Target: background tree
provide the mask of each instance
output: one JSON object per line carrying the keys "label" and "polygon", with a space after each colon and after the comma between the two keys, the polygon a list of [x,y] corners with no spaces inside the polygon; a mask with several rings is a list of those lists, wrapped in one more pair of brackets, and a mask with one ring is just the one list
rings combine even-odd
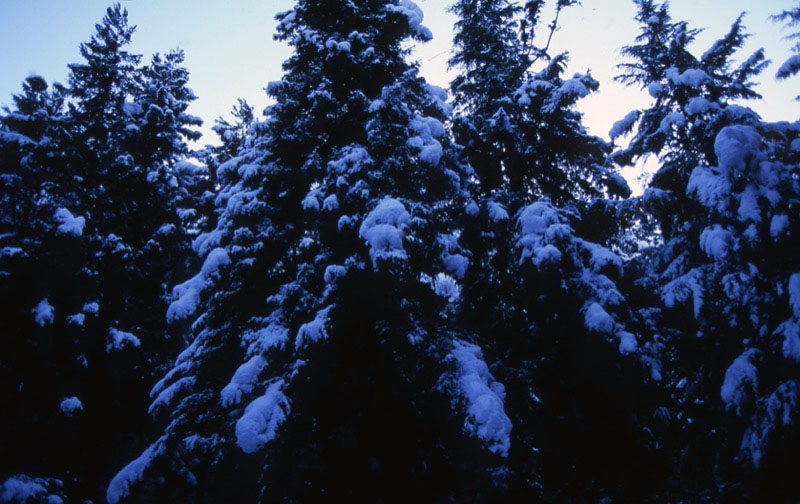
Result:
{"label": "background tree", "polygon": [[[740,15],[728,32],[697,59],[687,48],[697,32],[682,22],[672,23],[666,4],[640,0],[638,18],[643,28],[637,44],[622,50],[635,60],[622,66],[621,80],[647,88],[655,102],[648,110],[633,112],[612,128],[612,137],[636,127],[631,144],[612,155],[619,163],[650,154],[658,155],[660,166],[642,197],[630,203],[657,220],[664,243],[646,252],[630,265],[630,299],[646,300],[637,311],[644,333],[653,336],[649,346],[664,378],[663,404],[653,411],[652,423],[674,474],[668,495],[722,499],[769,500],[789,498],[784,489],[774,483],[782,477],[779,464],[753,472],[754,463],[743,463],[774,438],[767,401],[776,406],[793,402],[794,374],[782,362],[791,356],[776,352],[775,341],[787,312],[773,308],[784,298],[793,260],[780,260],[781,254],[772,249],[791,225],[788,219],[770,235],[771,213],[779,211],[785,198],[793,199],[787,177],[792,170],[784,165],[792,159],[785,146],[794,136],[782,126],[763,123],[755,113],[731,101],[758,97],[751,80],[768,64],[761,49],[735,67],[731,60],[746,38]],[[756,374],[763,361],[774,373]],[[782,457],[780,449],[771,456]]]}
{"label": "background tree", "polygon": [[182,53],[174,52],[144,68],[137,66],[140,58],[125,51],[134,29],[127,25],[127,12],[118,5],[109,8],[90,41],[80,47],[86,63],[71,65],[70,87],[55,85],[50,90],[40,77],[27,78],[13,108],[2,115],[4,162],[9,191],[3,193],[5,234],[3,290],[10,301],[3,309],[10,332],[9,351],[2,359],[3,372],[8,378],[3,399],[18,406],[8,416],[9,429],[3,431],[3,475],[21,473],[58,478],[63,484],[61,490],[72,499],[98,499],[111,476],[109,464],[140,447],[139,437],[133,434],[146,418],[148,382],[164,361],[164,353],[181,345],[177,338],[170,339],[162,313],[167,308],[166,285],[194,263],[188,252],[196,192],[206,178],[203,170],[184,161],[189,152],[184,140],[199,136],[192,129],[200,120],[184,113],[194,96],[186,87],[186,71],[180,65]]}

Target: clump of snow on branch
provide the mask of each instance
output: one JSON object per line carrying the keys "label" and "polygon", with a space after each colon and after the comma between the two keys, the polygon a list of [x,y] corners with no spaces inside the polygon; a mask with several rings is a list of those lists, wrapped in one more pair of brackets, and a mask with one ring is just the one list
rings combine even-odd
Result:
{"label": "clump of snow on branch", "polygon": [[115,475],[110,483],[106,493],[106,498],[109,504],[116,504],[130,495],[131,486],[142,478],[144,472],[150,465],[155,458],[165,453],[165,436],[163,436],[151,445],[136,459],[131,462]]}
{"label": "clump of snow on branch", "polygon": [[423,20],[424,16],[423,12],[417,4],[410,0],[399,0],[394,4],[386,5],[387,10],[404,15],[407,19],[410,28],[417,38],[423,41],[428,41],[432,39],[432,33],[428,28],[421,24]]}
{"label": "clump of snow on branch", "polygon": [[224,387],[220,394],[222,407],[226,407],[240,403],[243,394],[251,393],[258,381],[258,377],[267,365],[267,361],[262,356],[258,355],[253,357],[238,368],[234,374],[229,384]]}
{"label": "clump of snow on branch", "polygon": [[758,374],[754,362],[759,357],[760,353],[757,349],[748,349],[736,358],[726,371],[723,383],[720,392],[720,396],[727,409],[734,410],[737,414],[741,414],[742,408],[745,402],[754,396],[758,388]]}
{"label": "clump of snow on branch", "polygon": [[85,217],[75,217],[70,211],[65,208],[59,208],[55,213],[54,217],[59,224],[57,229],[59,233],[75,236],[81,236],[85,225]]}
{"label": "clump of snow on branch", "polygon": [[110,352],[113,350],[121,350],[127,347],[133,347],[138,348],[141,344],[139,338],[132,334],[115,328],[110,328],[108,332],[108,340],[106,346],[106,351]]}
{"label": "clump of snow on branch", "polygon": [[457,364],[459,373],[458,382],[460,393],[466,403],[467,409],[467,417],[464,424],[466,431],[487,443],[489,450],[506,458],[511,443],[510,436],[512,425],[511,421],[504,411],[505,390],[502,384],[495,381],[490,372],[479,347],[459,340],[453,340],[453,350],[448,355],[447,359],[453,361]]}
{"label": "clump of snow on branch", "polygon": [[48,299],[46,298],[40,301],[32,311],[34,315],[34,322],[41,327],[54,323],[55,314],[55,310],[53,306],[49,304]]}
{"label": "clump of snow on branch", "polygon": [[180,320],[184,320],[193,314],[196,310],[200,300],[200,295],[204,288],[208,285],[211,275],[217,272],[220,267],[230,263],[230,259],[226,251],[221,248],[216,248],[209,253],[205,260],[200,272],[192,278],[174,287],[172,295],[174,300],[169,306],[167,310],[167,321],[170,323]]}
{"label": "clump of snow on branch", "polygon": [[295,341],[295,348],[299,349],[304,346],[307,342],[316,342],[327,337],[326,325],[328,321],[329,313],[333,306],[331,305],[318,311],[313,321],[303,324],[298,330]]}
{"label": "clump of snow on branch", "polygon": [[405,230],[412,220],[401,201],[387,197],[382,200],[369,214],[362,223],[359,230],[359,236],[370,245],[370,255],[375,266],[378,259],[398,259],[403,260],[407,258],[402,242]]}
{"label": "clump of snow on branch", "polygon": [[288,399],[281,390],[284,384],[284,380],[278,380],[268,386],[264,394],[253,401],[247,406],[243,415],[237,422],[235,429],[237,445],[246,453],[254,453],[276,437],[279,426],[286,420],[286,415],[291,411]]}
{"label": "clump of snow on branch", "polygon": [[78,398],[73,396],[63,399],[60,404],[60,409],[64,414],[68,416],[72,416],[78,413],[83,411],[83,406],[81,402]]}

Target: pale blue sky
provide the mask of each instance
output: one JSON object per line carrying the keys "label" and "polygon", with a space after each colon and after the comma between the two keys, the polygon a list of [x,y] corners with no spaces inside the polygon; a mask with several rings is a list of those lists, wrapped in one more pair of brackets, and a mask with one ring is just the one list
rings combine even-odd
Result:
{"label": "pale blue sky", "polygon": [[[267,82],[281,78],[281,63],[290,53],[286,46],[273,40],[275,13],[290,8],[293,0],[195,0],[191,1],[125,0],[123,4],[129,11],[131,23],[138,26],[131,49],[148,57],[154,52],[180,47],[186,51],[186,65],[191,73],[190,85],[199,98],[190,111],[205,120],[203,143],[216,141],[209,129],[216,117],[227,114],[237,97],[244,97],[260,110],[268,103],[263,89]],[[49,80],[66,81],[68,63],[80,61],[78,45],[88,39],[110,2],[103,0],[0,0],[0,105],[9,104],[11,93],[18,92],[23,78],[32,73],[40,74]],[[583,6],[568,9],[562,14],[559,31],[551,44],[554,51],[569,50],[572,60],[569,72],[590,70],[601,83],[600,93],[582,101],[581,107],[591,133],[606,137],[612,123],[633,108],[646,106],[650,98],[636,90],[613,84],[620,47],[633,41],[638,29],[633,19],[636,10],[631,0],[583,0]],[[800,120],[800,105],[792,99],[800,93],[800,77],[779,83],[773,77],[777,66],[788,57],[790,43],[782,39],[782,27],[766,21],[768,15],[793,6],[793,0],[672,0],[672,18],[689,20],[692,26],[706,29],[694,47],[701,54],[713,40],[725,33],[740,11],[748,11],[745,22],[753,37],[748,41],[747,54],[762,45],[773,63],[762,77],[759,89],[766,99],[748,104],[768,120]],[[417,48],[413,56],[421,63],[423,73],[432,83],[445,86],[452,76],[446,70],[453,18],[444,10],[451,0],[416,0],[426,14],[425,24],[434,32],[434,40]]]}

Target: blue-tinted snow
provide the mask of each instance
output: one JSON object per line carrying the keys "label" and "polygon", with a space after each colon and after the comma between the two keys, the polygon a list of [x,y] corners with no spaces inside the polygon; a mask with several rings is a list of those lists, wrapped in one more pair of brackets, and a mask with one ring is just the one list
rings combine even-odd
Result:
{"label": "blue-tinted snow", "polygon": [[278,428],[285,420],[290,408],[288,399],[281,390],[284,384],[284,380],[278,380],[268,386],[264,394],[253,401],[247,406],[243,415],[237,422],[235,429],[237,445],[246,453],[254,453],[276,437]]}
{"label": "blue-tinted snow", "polygon": [[490,372],[479,347],[459,340],[453,340],[453,348],[446,359],[456,361],[459,370],[458,381],[460,393],[466,403],[467,415],[464,426],[467,431],[485,442],[488,446],[489,450],[504,457],[508,455],[511,442],[510,437],[512,426],[511,421],[504,410],[505,391],[503,385],[495,381]]}
{"label": "blue-tinted snow", "polygon": [[53,306],[49,304],[48,299],[46,298],[41,300],[33,310],[34,320],[40,327],[54,323],[55,314],[55,310]]}

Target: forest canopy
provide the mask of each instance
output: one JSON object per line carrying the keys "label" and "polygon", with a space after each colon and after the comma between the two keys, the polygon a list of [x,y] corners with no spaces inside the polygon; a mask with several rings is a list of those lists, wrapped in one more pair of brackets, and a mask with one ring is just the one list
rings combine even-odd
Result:
{"label": "forest canopy", "polygon": [[[432,39],[421,8],[411,0],[300,0],[278,16],[275,38],[292,48],[280,80],[263,84],[272,102],[262,113],[240,98],[228,118],[214,121],[215,143],[197,149],[203,119],[187,113],[195,97],[180,48],[144,57],[129,50],[136,31],[120,3],[111,6],[84,43],[64,85],[31,74],[0,114],[0,283],[3,347],[0,357],[0,403],[7,405],[0,428],[0,502],[306,502],[310,501],[553,502],[796,502],[800,493],[791,483],[800,440],[800,120],[766,121],[747,105],[761,98],[756,79],[795,79],[800,69],[800,6],[774,14],[772,20],[790,32],[784,55],[742,51],[749,34],[742,14],[710,46],[696,50],[699,28],[672,17],[668,1],[634,0],[638,35],[620,50],[617,81],[648,94],[648,105],[631,110],[622,102],[608,141],[588,131],[579,104],[602,87],[590,70],[568,74],[569,54],[550,49],[563,11],[584,8],[575,0],[454,0],[449,8],[457,20],[448,63],[455,76],[446,89],[426,82],[409,47]],[[620,172],[648,159],[654,170],[635,194]]]}

